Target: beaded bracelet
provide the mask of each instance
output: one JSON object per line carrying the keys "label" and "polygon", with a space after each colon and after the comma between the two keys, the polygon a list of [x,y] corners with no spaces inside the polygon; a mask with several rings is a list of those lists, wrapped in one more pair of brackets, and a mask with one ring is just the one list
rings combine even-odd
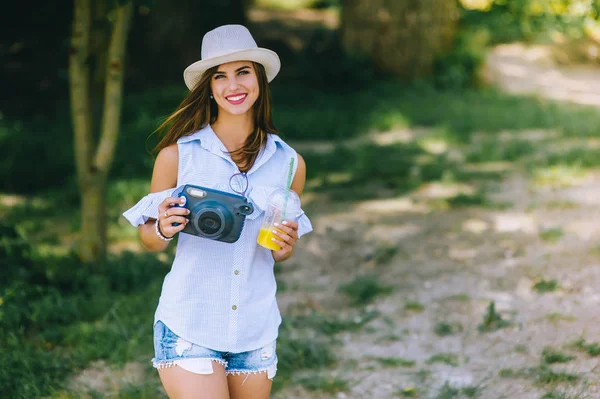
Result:
{"label": "beaded bracelet", "polygon": [[175,237],[167,237],[162,234],[159,227],[159,219],[156,219],[155,226],[155,231],[157,235],[161,240],[166,241],[170,241]]}

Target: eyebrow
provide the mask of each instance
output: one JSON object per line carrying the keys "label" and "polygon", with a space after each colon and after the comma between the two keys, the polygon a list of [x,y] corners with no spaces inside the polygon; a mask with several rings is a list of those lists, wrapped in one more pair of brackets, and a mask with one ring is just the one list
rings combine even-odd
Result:
{"label": "eyebrow", "polygon": [[[244,69],[250,68],[250,66],[249,65],[245,65],[235,70],[236,73]],[[216,70],[215,75],[218,74],[226,74],[226,72],[221,71],[217,71]]]}

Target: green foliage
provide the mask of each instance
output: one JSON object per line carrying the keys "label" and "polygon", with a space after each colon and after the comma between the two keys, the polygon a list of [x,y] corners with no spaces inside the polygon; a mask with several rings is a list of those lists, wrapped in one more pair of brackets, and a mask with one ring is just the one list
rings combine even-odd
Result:
{"label": "green foliage", "polygon": [[431,356],[426,360],[426,364],[440,363],[456,367],[460,364],[460,360],[458,355],[454,353],[439,353]]}
{"label": "green foliage", "polygon": [[361,54],[347,52],[343,49],[339,31],[322,28],[314,31],[307,43],[303,52],[299,55],[298,64],[303,78],[307,83],[316,87],[325,87],[329,90],[352,91],[365,87],[374,80],[374,70],[369,57]]}
{"label": "green foliage", "polygon": [[560,228],[548,228],[550,229],[545,229],[540,232],[540,238],[545,241],[554,243],[558,241],[564,234],[564,231]]}
{"label": "green foliage", "polygon": [[381,246],[377,247],[373,256],[374,260],[377,265],[384,265],[389,263],[394,257],[398,252],[398,248],[395,246]]}
{"label": "green foliage", "polygon": [[344,318],[333,315],[328,315],[314,311],[311,314],[298,316],[287,319],[290,325],[297,329],[306,328],[311,328],[327,336],[333,336],[341,332],[352,331],[357,331],[377,317],[379,313],[375,311],[363,311],[357,315],[350,317]]}
{"label": "green foliage", "polygon": [[537,382],[541,384],[546,384],[569,383],[575,382],[579,380],[581,376],[564,371],[555,371],[546,365],[543,364],[539,366],[530,370],[535,376]]}
{"label": "green foliage", "polygon": [[434,327],[434,333],[439,336],[441,337],[448,336],[455,334],[458,332],[462,331],[462,324],[458,323],[438,322]]}
{"label": "green foliage", "polygon": [[[451,143],[467,143],[472,132],[494,133],[507,130],[536,129],[559,129],[564,136],[595,137],[600,123],[600,114],[596,108],[542,101],[532,98],[509,96],[493,90],[437,90],[426,84],[409,85],[387,80],[373,82],[366,87],[342,93],[323,88],[316,88],[297,83],[273,82],[274,122],[286,140],[332,140],[342,142],[374,130],[390,130],[412,126],[437,127],[445,132],[445,138]],[[0,148],[5,149],[0,156],[0,177],[5,192],[46,194],[48,188],[53,188],[51,198],[62,197],[70,205],[77,206],[78,198],[73,159],[71,122],[63,109],[55,119],[36,117],[21,121],[5,119],[0,120]],[[441,154],[420,165],[417,160],[426,153],[423,148],[412,144],[397,144],[379,154],[379,148],[372,146],[357,152],[339,148],[327,157],[317,154],[307,154],[308,176],[325,175],[327,171],[341,171],[357,169],[348,186],[363,183],[370,173],[384,172],[384,186],[404,190],[422,182],[436,179],[454,165]],[[179,85],[151,89],[143,93],[126,95],[124,102],[122,128],[110,177],[111,181],[138,178],[149,179],[154,161],[149,152],[157,142],[156,135],[150,136],[161,120],[173,110],[185,94],[185,89]],[[489,140],[480,151],[468,155],[471,161],[512,160],[528,154],[535,147],[523,141],[498,145],[497,140]],[[548,156],[548,164],[581,162],[582,167],[597,165],[600,158],[595,150],[587,148]],[[358,170],[358,165],[367,165],[367,171]],[[408,167],[413,167],[414,175],[408,175]],[[36,162],[23,162],[23,159],[36,159]]]}
{"label": "green foliage", "polygon": [[347,296],[350,300],[352,305],[358,306],[359,305],[364,305],[370,303],[378,296],[383,295],[387,295],[393,292],[394,288],[391,286],[386,285],[380,282],[379,278],[375,273],[362,276],[357,276],[350,282],[340,285],[339,290]]}
{"label": "green foliage", "polygon": [[406,386],[408,387],[403,387],[399,390],[398,394],[400,397],[409,398],[417,397],[419,392],[416,387],[412,386]]}
{"label": "green foliage", "polygon": [[551,391],[553,392],[548,392],[544,394],[541,398],[542,399],[570,399],[570,398],[566,393],[562,392],[561,392]]}
{"label": "green foliage", "polygon": [[0,369],[12,371],[0,374],[0,386],[6,391],[2,397],[29,398],[44,396],[70,373],[94,359],[107,359],[121,364],[151,350],[151,342],[140,337],[151,336],[152,325],[146,320],[151,320],[154,309],[153,300],[158,294],[160,280],[166,271],[166,266],[151,255],[133,255],[128,253],[108,259],[102,274],[97,274],[82,266],[74,256],[51,256],[43,254],[29,244],[26,238],[11,227],[0,223],[1,238],[0,243],[0,258],[6,267],[1,268],[0,289],[0,335],[6,338],[0,341]]}
{"label": "green foliage", "polygon": [[415,312],[422,312],[425,308],[423,304],[420,302],[412,300],[407,300],[405,303],[404,308],[405,310]]}
{"label": "green foliage", "polygon": [[600,356],[600,343],[587,343],[584,338],[579,339],[573,343],[573,347],[577,349],[581,350],[587,353],[588,355],[593,357]]}
{"label": "green foliage", "polygon": [[406,367],[414,367],[417,363],[413,360],[396,357],[380,357],[375,359],[379,363],[385,368]]}
{"label": "green foliage", "polygon": [[[489,6],[476,9],[463,8],[461,19],[464,26],[483,28],[490,32],[493,43],[507,42],[518,40],[528,40],[543,39],[556,32],[571,38],[580,38],[585,32],[585,28],[599,19],[599,5],[597,1],[575,0],[542,1],[538,0],[490,0],[485,2]],[[463,5],[469,3],[463,1]]]}
{"label": "green foliage", "polygon": [[310,391],[318,391],[333,394],[340,392],[347,392],[349,389],[349,383],[348,381],[338,377],[325,376],[315,373],[314,373],[294,379],[296,380],[294,381]]}
{"label": "green foliage", "polygon": [[297,372],[303,370],[320,370],[332,365],[335,361],[335,357],[332,350],[330,341],[321,337],[310,339],[300,339],[293,336],[295,331],[294,327],[284,318],[283,322],[281,326],[277,343],[277,355],[279,360],[277,376],[274,380],[273,387],[273,392],[280,390],[286,385],[291,382],[293,375]]}
{"label": "green foliage", "polygon": [[460,394],[460,390],[459,388],[455,388],[450,385],[447,383],[445,383],[437,394],[436,399],[449,399],[458,398]]}
{"label": "green foliage", "polygon": [[488,306],[487,312],[485,313],[483,321],[478,327],[479,332],[489,332],[493,331],[510,326],[511,324],[510,322],[502,318],[500,314],[495,311],[495,302],[491,301]]}
{"label": "green foliage", "polygon": [[575,356],[566,354],[548,347],[545,347],[542,352],[542,362],[546,364],[563,363],[567,363],[577,358]]}
{"label": "green foliage", "polygon": [[442,387],[435,398],[436,399],[451,399],[464,397],[471,398],[476,398],[481,391],[481,387],[472,386],[460,387],[452,387],[447,381]]}
{"label": "green foliage", "polygon": [[477,86],[479,71],[485,60],[489,38],[487,31],[481,29],[477,31],[466,29],[462,29],[458,34],[454,45],[451,51],[447,54],[437,58],[434,63],[433,82],[436,88],[449,89],[458,89]]}
{"label": "green foliage", "polygon": [[553,292],[557,290],[559,287],[558,281],[554,279],[550,280],[547,280],[543,278],[537,280],[533,286],[534,290],[541,294],[549,292]]}

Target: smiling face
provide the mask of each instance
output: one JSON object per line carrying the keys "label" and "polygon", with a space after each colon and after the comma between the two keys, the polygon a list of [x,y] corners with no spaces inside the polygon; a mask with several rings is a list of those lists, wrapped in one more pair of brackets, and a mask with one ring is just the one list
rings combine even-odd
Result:
{"label": "smiling face", "polygon": [[250,111],[258,98],[260,90],[256,72],[252,61],[237,61],[219,65],[210,82],[211,91],[215,101],[219,108],[219,113],[223,112],[234,115],[243,115]]}

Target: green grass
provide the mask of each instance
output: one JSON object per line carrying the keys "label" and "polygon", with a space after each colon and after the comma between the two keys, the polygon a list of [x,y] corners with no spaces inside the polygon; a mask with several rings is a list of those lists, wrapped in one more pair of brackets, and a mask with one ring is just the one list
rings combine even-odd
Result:
{"label": "green grass", "polygon": [[425,307],[422,303],[414,300],[406,300],[404,307],[406,311],[419,313],[423,311]]}
{"label": "green grass", "polygon": [[434,327],[434,332],[437,336],[442,337],[446,336],[453,335],[461,331],[462,331],[462,324],[458,323],[438,322]]}
{"label": "green grass", "polygon": [[600,356],[600,343],[594,342],[595,343],[590,343],[586,342],[584,338],[580,338],[571,345],[576,349],[583,351],[588,354],[588,355],[593,357]]}
{"label": "green grass", "polygon": [[405,386],[407,387],[402,387],[398,392],[398,396],[405,398],[411,398],[418,397],[419,391],[416,387],[412,386]]}
{"label": "green grass", "polygon": [[574,374],[564,371],[555,371],[544,365],[540,366],[531,370],[531,371],[535,376],[537,382],[541,384],[552,385],[562,383],[572,383],[578,381],[581,377],[580,375]]}
{"label": "green grass", "polygon": [[459,365],[460,361],[459,356],[454,353],[439,353],[431,356],[426,360],[426,364],[442,363],[448,365],[455,367]]}
{"label": "green grass", "polygon": [[540,238],[546,242],[555,243],[561,238],[564,236],[564,231],[560,228],[551,228],[543,230],[540,233]]}
{"label": "green grass", "polygon": [[457,387],[453,387],[447,383],[445,383],[435,397],[435,399],[446,399],[470,398],[477,398],[481,392],[481,388],[475,386]]}
{"label": "green grass", "polygon": [[347,296],[353,306],[359,306],[368,304],[374,301],[379,296],[392,294],[394,287],[382,283],[376,274],[368,274],[363,276],[358,276],[349,282],[340,285],[339,290]]}
{"label": "green grass", "polygon": [[70,373],[84,367],[92,360],[103,359],[114,365],[122,365],[129,361],[142,359],[148,360],[152,352],[152,341],[146,338],[152,335],[152,317],[162,278],[169,268],[150,254],[143,255],[127,253],[109,258],[102,268],[96,271],[83,266],[72,256],[43,256],[14,235],[12,241],[3,240],[0,250],[0,257],[11,264],[12,268],[1,272],[0,295],[2,299],[0,333],[5,339],[0,342],[0,369],[12,371],[0,374],[0,384],[10,397],[40,397],[59,387]]}
{"label": "green grass", "polygon": [[489,304],[486,312],[484,315],[482,323],[478,326],[478,330],[483,333],[486,332],[491,332],[500,329],[508,327],[513,323],[507,320],[502,318],[500,314],[495,311],[495,302],[491,301]]}
{"label": "green grass", "polygon": [[553,349],[549,347],[545,347],[542,352],[542,362],[546,364],[563,363],[567,363],[577,358],[576,357]]}
{"label": "green grass", "polygon": [[538,385],[545,385],[554,386],[558,384],[569,383],[574,383],[580,380],[581,375],[571,373],[559,370],[554,370],[551,368],[543,360],[539,365],[532,367],[517,369],[503,369],[499,371],[499,376],[503,378],[518,378],[533,379]]}
{"label": "green grass", "polygon": [[552,323],[557,323],[562,321],[569,322],[575,321],[577,319],[573,316],[565,315],[559,312],[551,312],[544,317],[544,319]]}
{"label": "green grass", "polygon": [[342,318],[335,314],[326,314],[315,311],[307,315],[288,317],[288,321],[290,325],[297,329],[310,328],[326,336],[333,336],[341,332],[349,332],[359,330],[380,315],[375,311],[364,311],[364,310],[354,315]]}
{"label": "green grass", "polygon": [[[342,92],[312,88],[305,84],[274,80],[272,88],[274,122],[285,138],[291,140],[330,140],[343,142],[371,131],[385,131],[401,128],[423,126],[443,132],[444,140],[453,146],[468,143],[473,132],[482,132],[490,137],[481,147],[467,150],[469,160],[488,163],[492,160],[516,160],[530,155],[538,147],[518,138],[500,145],[495,145],[494,134],[503,131],[516,131],[524,129],[549,129],[557,131],[564,137],[597,137],[600,123],[600,111],[594,108],[508,95],[492,90],[459,90],[439,91],[424,85],[407,85],[391,81],[376,81],[361,89]],[[0,143],[11,150],[0,162],[0,173],[5,189],[12,192],[33,193],[42,189],[75,186],[72,149],[64,143],[72,143],[71,123],[64,106],[50,124],[45,117],[33,117],[26,121],[0,120]],[[154,160],[144,149],[151,149],[157,142],[155,136],[149,137],[160,121],[174,109],[185,93],[185,88],[178,86],[158,87],[142,93],[128,93],[125,97],[122,126],[110,179],[149,178]],[[533,167],[563,164],[576,164],[584,168],[598,165],[597,150],[583,146],[563,153],[549,154],[534,163]],[[329,164],[330,160],[311,157],[308,170],[323,169],[321,164]],[[44,169],[18,163],[26,155],[45,165]],[[411,151],[428,154],[423,147],[417,145]],[[423,168],[425,174],[436,167],[430,165]],[[444,153],[434,156],[441,162]]]}
{"label": "green grass", "polygon": [[297,378],[293,381],[310,391],[317,391],[332,394],[349,391],[350,382],[339,377],[326,376],[315,373],[311,373],[311,374]]}
{"label": "green grass", "polygon": [[557,281],[558,280],[553,279],[551,280],[547,280],[543,278],[542,278],[537,281],[533,284],[533,289],[540,294],[557,291],[559,289],[559,285]]}
{"label": "green grass", "polygon": [[385,368],[408,367],[413,367],[417,364],[414,360],[406,359],[399,357],[378,357],[373,359]]}
{"label": "green grass", "polygon": [[548,392],[543,395],[540,399],[569,399],[572,398],[565,393],[564,392],[560,392],[552,391],[553,392]]}
{"label": "green grass", "polygon": [[384,265],[389,263],[394,257],[398,252],[398,248],[395,246],[381,246],[376,248],[376,250],[373,256],[374,260],[377,265]]}

